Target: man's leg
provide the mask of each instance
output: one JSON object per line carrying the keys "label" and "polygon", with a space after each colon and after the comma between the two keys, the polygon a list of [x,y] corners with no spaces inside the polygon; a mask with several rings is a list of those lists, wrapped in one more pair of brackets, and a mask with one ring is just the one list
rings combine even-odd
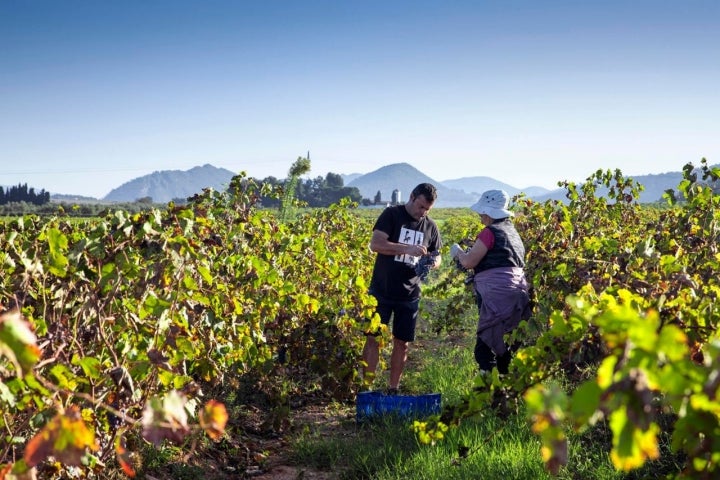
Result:
{"label": "man's leg", "polygon": [[363,367],[363,374],[364,380],[368,382],[373,380],[376,374],[376,370],[379,362],[379,343],[374,335],[368,334],[366,337],[366,341],[363,350],[362,359],[366,365]]}
{"label": "man's leg", "polygon": [[[380,333],[379,331],[375,332],[369,332],[365,333],[366,339],[362,354],[362,359],[365,364],[363,371],[363,382],[366,386],[370,386],[374,382],[379,361],[380,355],[380,344],[377,337]],[[380,317],[381,323],[385,325],[389,323],[392,313],[392,308],[389,306],[378,297],[376,297],[378,304],[376,308],[376,312]]]}
{"label": "man's leg", "polygon": [[415,331],[419,307],[419,299],[413,301],[396,303],[395,308],[393,324],[393,347],[391,355],[390,370],[389,389],[394,390],[398,389],[405,365],[408,357],[409,343],[415,340]]}
{"label": "man's leg", "polygon": [[393,337],[393,347],[391,355],[389,389],[398,389],[400,381],[407,358],[407,355],[409,347],[408,342],[403,341]]}

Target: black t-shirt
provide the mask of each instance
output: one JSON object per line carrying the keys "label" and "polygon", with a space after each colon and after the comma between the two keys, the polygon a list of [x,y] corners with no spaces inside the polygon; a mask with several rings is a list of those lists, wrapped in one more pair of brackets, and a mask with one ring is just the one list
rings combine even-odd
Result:
{"label": "black t-shirt", "polygon": [[[407,255],[391,255],[377,254],[370,286],[370,292],[378,297],[390,300],[407,301],[419,298],[420,294],[420,280],[415,271],[415,266],[420,257],[415,257]],[[428,253],[439,252],[442,246],[440,235],[436,224],[433,220],[426,216],[417,221],[409,215],[404,204],[385,208],[376,221],[373,230],[379,230],[388,234],[388,241],[397,243],[426,246]]]}

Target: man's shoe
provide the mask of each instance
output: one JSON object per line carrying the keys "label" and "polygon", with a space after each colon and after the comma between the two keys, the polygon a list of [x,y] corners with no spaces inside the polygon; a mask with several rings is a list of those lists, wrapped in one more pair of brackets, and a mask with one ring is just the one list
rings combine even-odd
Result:
{"label": "man's shoe", "polygon": [[397,388],[388,388],[386,391],[386,395],[391,396],[398,395],[399,393],[399,389]]}

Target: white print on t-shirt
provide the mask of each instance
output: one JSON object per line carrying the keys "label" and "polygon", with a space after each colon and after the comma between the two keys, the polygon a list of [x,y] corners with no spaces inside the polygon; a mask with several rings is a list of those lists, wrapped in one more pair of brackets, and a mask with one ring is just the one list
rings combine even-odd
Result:
{"label": "white print on t-shirt", "polygon": [[[424,234],[420,231],[416,231],[402,226],[398,243],[409,245],[422,245],[424,238]],[[420,257],[413,256],[406,254],[400,254],[395,256],[395,261],[402,262],[411,265],[415,265],[418,261]]]}

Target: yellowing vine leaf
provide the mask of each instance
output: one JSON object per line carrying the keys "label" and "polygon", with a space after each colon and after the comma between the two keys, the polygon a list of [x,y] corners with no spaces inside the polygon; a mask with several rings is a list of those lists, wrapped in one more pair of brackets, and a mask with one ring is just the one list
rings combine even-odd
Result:
{"label": "yellowing vine leaf", "polygon": [[22,316],[18,310],[14,310],[0,315],[0,355],[6,356],[15,367],[19,376],[30,370],[37,362],[41,355],[41,351],[36,344],[37,338],[30,325]]}
{"label": "yellowing vine leaf", "polygon": [[82,464],[81,460],[88,449],[96,452],[99,448],[95,440],[94,431],[87,428],[86,424],[82,419],[80,411],[76,406],[72,406],[64,413],[58,414],[43,427],[27,444],[24,455],[24,459],[28,466],[33,467],[45,460],[50,456],[54,457],[61,463],[72,466],[78,466]]}
{"label": "yellowing vine leaf", "polygon": [[224,432],[225,426],[228,419],[228,412],[223,404],[215,400],[210,400],[199,413],[199,421],[201,426],[210,437],[214,440],[219,440]]}
{"label": "yellowing vine leaf", "polygon": [[610,426],[613,432],[613,448],[611,452],[611,460],[616,468],[623,471],[628,471],[640,467],[648,460],[659,458],[659,450],[657,438],[658,428],[654,423],[646,430],[639,429],[628,417],[627,413],[623,408],[613,412],[610,417]]}

